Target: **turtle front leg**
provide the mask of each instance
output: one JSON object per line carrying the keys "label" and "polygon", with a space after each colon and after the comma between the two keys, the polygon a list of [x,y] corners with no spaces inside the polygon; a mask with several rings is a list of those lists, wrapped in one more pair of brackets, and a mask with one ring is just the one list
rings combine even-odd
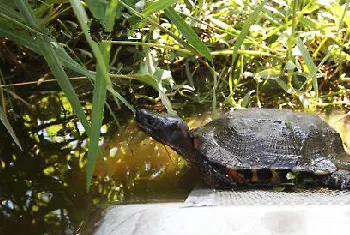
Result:
{"label": "turtle front leg", "polygon": [[226,168],[218,164],[212,163],[206,162],[208,161],[204,161],[200,163],[197,163],[198,168],[202,171],[203,177],[204,180],[206,184],[213,188],[224,189],[230,189],[237,188],[237,183],[233,181],[231,177],[226,173]]}
{"label": "turtle front leg", "polygon": [[335,172],[326,177],[324,181],[323,180],[324,185],[329,186],[327,187],[343,190],[350,189],[350,171],[344,170],[339,170]]}

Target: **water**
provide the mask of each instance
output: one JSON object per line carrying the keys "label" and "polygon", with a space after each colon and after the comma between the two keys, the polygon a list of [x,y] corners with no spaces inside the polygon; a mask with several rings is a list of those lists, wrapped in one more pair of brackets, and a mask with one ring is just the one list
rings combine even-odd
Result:
{"label": "water", "polygon": [[[18,149],[3,126],[0,124],[0,234],[73,234],[79,227],[90,211],[98,205],[111,202],[124,203],[135,203],[157,201],[179,201],[184,200],[196,182],[195,170],[191,170],[187,163],[172,150],[157,143],[147,136],[140,132],[132,120],[132,113],[123,111],[116,112],[122,129],[112,122],[105,123],[102,129],[101,147],[104,153],[105,165],[98,159],[90,192],[86,194],[85,183],[86,178],[85,169],[87,153],[87,144],[86,135],[79,122],[73,114],[67,101],[60,93],[48,93],[31,97],[29,101],[34,107],[23,106],[17,110],[18,114],[17,119],[13,126],[24,151]],[[89,112],[90,104],[86,103],[85,109]],[[106,120],[110,120],[108,113],[106,113]]]}
{"label": "water", "polygon": [[[168,201],[183,201],[199,179],[198,172],[190,166],[171,149],[159,144],[139,131],[132,119],[131,113],[122,110],[116,112],[121,128],[112,122],[106,122],[102,129],[101,147],[104,153],[105,165],[100,159],[97,162],[90,193],[85,192],[85,168],[87,152],[87,146],[86,135],[79,122],[73,114],[67,101],[60,93],[50,93],[41,95],[32,96],[29,101],[33,106],[15,110],[18,115],[14,127],[22,145],[23,151],[17,148],[4,128],[0,126],[0,234],[72,234],[76,232],[92,210],[98,205],[112,203],[136,203]],[[342,114],[340,113],[326,118],[342,135],[343,140],[350,146],[350,118],[346,117],[338,121]],[[200,117],[196,110],[194,118],[188,120],[191,127],[198,126],[208,121],[208,112]],[[86,103],[85,109],[89,112],[90,104]],[[111,120],[110,116],[106,113],[106,120]]]}

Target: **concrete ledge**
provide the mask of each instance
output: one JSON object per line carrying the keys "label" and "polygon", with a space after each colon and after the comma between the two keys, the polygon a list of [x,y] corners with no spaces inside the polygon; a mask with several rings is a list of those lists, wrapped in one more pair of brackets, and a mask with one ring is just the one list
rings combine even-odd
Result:
{"label": "concrete ledge", "polygon": [[[100,225],[94,234],[101,235],[121,234],[126,235],[143,235],[178,234],[182,235],[209,234],[257,234],[261,235],[268,234],[291,234],[295,235],[302,234],[349,234],[350,226],[350,192],[331,191],[327,193],[305,194],[278,193],[255,190],[246,192],[216,191],[211,189],[193,190],[187,201],[183,203],[165,203],[130,205],[118,205],[108,208]],[[288,202],[274,205],[271,203]],[[304,196],[306,203],[301,203]],[[291,203],[295,198],[298,203]],[[322,203],[318,203],[316,199],[320,199]],[[246,197],[246,204],[242,200]]]}
{"label": "concrete ledge", "polygon": [[202,234],[251,234],[256,233],[260,235],[269,234],[291,234],[295,235],[302,234],[348,234],[350,226],[350,206],[246,206],[228,206],[206,207],[181,207],[181,204],[166,203],[166,204],[133,205],[117,206],[110,208],[106,215],[103,223],[95,234],[102,235],[120,234],[127,235],[140,235],[181,234],[185,235]]}

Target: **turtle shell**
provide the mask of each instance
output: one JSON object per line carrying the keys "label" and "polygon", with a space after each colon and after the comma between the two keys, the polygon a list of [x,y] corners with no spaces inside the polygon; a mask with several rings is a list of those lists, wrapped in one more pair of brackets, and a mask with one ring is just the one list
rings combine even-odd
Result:
{"label": "turtle shell", "polygon": [[331,127],[317,116],[313,115],[286,110],[266,109],[244,109],[229,112],[204,126],[193,130],[192,134],[194,139],[195,147],[200,157],[210,164],[222,166],[228,169],[249,170],[260,169],[304,171],[319,175],[330,174],[337,170],[336,166],[332,163],[332,159],[338,159],[345,151],[339,134]]}

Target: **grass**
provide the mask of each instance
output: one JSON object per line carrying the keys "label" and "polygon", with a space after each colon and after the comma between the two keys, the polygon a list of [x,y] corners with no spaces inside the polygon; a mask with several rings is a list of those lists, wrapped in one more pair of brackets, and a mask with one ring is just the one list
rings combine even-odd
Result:
{"label": "grass", "polygon": [[[282,107],[302,110],[311,112],[320,109],[337,107],[349,109],[350,105],[349,96],[350,92],[349,77],[350,46],[349,42],[350,28],[349,1],[238,1],[210,1],[195,3],[170,0],[148,1],[145,7],[138,2],[117,0],[105,1],[85,1],[71,0],[67,2],[57,0],[30,2],[26,0],[4,1],[0,3],[0,27],[2,63],[2,81],[0,85],[1,102],[3,110],[0,114],[0,119],[16,143],[20,145],[10,124],[7,108],[13,98],[23,96],[14,89],[18,85],[24,85],[46,77],[12,76],[17,73],[21,74],[20,65],[33,63],[28,57],[43,56],[48,66],[43,72],[52,74],[70,102],[90,138],[87,165],[87,190],[90,184],[96,157],[100,155],[98,143],[107,95],[111,95],[116,102],[120,102],[132,111],[142,103],[154,104],[160,102],[169,113],[176,113],[175,107],[185,106],[186,102],[212,104],[213,111],[218,107]],[[71,80],[82,76],[93,83],[92,113],[89,117],[84,111]],[[124,90],[133,90],[132,97]]]}

